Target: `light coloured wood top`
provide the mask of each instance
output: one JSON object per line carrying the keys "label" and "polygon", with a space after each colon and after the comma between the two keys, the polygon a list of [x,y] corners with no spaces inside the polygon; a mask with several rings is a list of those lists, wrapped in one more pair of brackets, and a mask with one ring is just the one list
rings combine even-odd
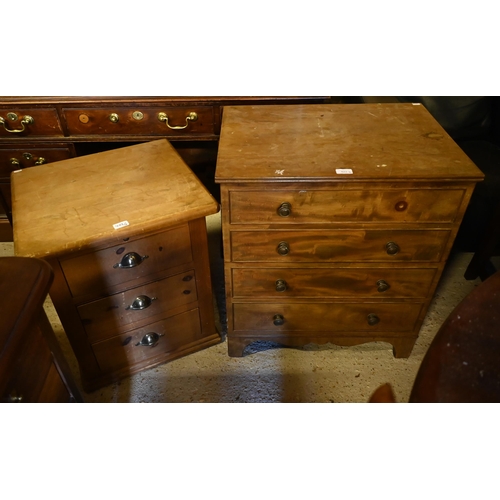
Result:
{"label": "light coloured wood top", "polygon": [[425,108],[420,104],[387,103],[383,104],[318,104],[282,106],[231,106],[224,109],[216,172],[216,182],[295,181],[310,181],[423,180],[481,180],[484,176]]}
{"label": "light coloured wood top", "polygon": [[[102,244],[110,239],[125,238],[151,231],[166,228],[218,212],[218,204],[166,139],[159,140],[21,170],[11,173],[15,254],[20,256],[39,257],[56,256]],[[115,229],[114,225],[125,222],[129,224]]]}

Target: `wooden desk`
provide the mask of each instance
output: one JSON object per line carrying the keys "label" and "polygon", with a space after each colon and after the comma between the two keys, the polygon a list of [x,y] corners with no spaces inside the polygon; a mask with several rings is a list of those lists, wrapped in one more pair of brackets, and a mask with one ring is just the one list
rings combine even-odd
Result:
{"label": "wooden desk", "polygon": [[213,181],[223,106],[229,105],[318,103],[328,101],[329,97],[0,97],[0,195],[7,209],[0,204],[0,241],[12,241],[12,231],[7,217],[11,208],[10,173],[15,170],[63,160],[69,158],[98,152],[165,137],[172,143],[186,163],[191,167],[217,198],[216,186]]}

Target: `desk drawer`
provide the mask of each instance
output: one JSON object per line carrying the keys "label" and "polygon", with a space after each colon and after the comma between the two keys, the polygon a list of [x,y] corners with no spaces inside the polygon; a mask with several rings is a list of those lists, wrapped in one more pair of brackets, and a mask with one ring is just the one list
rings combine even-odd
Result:
{"label": "desk drawer", "polygon": [[288,263],[297,262],[309,263],[328,262],[393,262],[404,261],[427,262],[439,262],[449,237],[449,231],[443,230],[323,230],[274,230],[272,231],[234,231],[230,232],[232,257],[233,262],[247,262],[258,261]]}
{"label": "desk drawer", "polygon": [[[108,372],[125,367],[134,368],[138,365],[148,365],[161,362],[167,354],[178,349],[184,348],[201,339],[202,335],[198,309],[194,309],[169,318],[92,345],[93,350],[101,370]],[[157,334],[157,342],[154,346],[136,345],[146,341],[145,336],[149,334]]]}
{"label": "desk drawer", "polygon": [[[209,106],[193,106],[191,107],[150,107],[146,108],[140,107],[119,107],[68,109],[63,110],[67,125],[70,134],[75,136],[84,135],[136,135],[149,136],[153,135],[164,136],[186,136],[210,135],[214,134],[214,125],[213,108]],[[162,112],[168,119],[168,126],[164,116],[164,121],[160,121],[159,116]]]}
{"label": "desk drawer", "polygon": [[457,188],[451,189],[346,190],[305,190],[289,191],[285,190],[259,191],[231,191],[230,197],[231,224],[261,224],[278,223],[282,224],[348,222],[439,222],[452,223],[455,219],[465,191]]}
{"label": "desk drawer", "polygon": [[3,106],[0,110],[0,137],[4,138],[46,136],[64,136],[56,108],[10,108]]}
{"label": "desk drawer", "polygon": [[435,275],[436,269],[428,268],[412,269],[378,268],[295,268],[291,267],[283,268],[259,268],[232,268],[232,290],[234,298],[272,298],[276,300],[283,300],[289,298],[311,298],[332,297],[355,298],[426,298]]}
{"label": "desk drawer", "polygon": [[285,303],[263,304],[233,304],[234,320],[234,331],[267,331],[274,334],[282,331],[295,332],[374,332],[412,332],[422,307],[421,303],[395,303],[379,302],[377,303],[324,303],[290,304]]}
{"label": "desk drawer", "polygon": [[50,144],[44,143],[44,146],[30,145],[16,145],[10,144],[5,146],[0,144],[0,177],[10,177],[11,172],[17,170],[44,164],[68,159],[75,156],[73,145]]}
{"label": "desk drawer", "polygon": [[[178,265],[189,263],[193,260],[191,246],[189,228],[187,224],[176,228],[138,240],[127,242],[102,250],[69,259],[61,260],[61,265],[73,297],[90,294],[95,296],[110,287],[121,284],[140,278],[144,278]],[[121,262],[131,262],[134,267],[118,267]]]}
{"label": "desk drawer", "polygon": [[126,329],[128,325],[153,321],[159,315],[164,315],[174,309],[197,301],[196,281],[193,270],[189,272],[180,274],[101,299],[78,307],[78,311],[90,342],[96,342],[116,334],[115,332]]}

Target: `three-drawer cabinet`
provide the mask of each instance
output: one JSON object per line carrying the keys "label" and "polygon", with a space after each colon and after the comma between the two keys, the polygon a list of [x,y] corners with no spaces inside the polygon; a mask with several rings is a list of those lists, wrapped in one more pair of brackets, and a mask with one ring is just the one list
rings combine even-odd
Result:
{"label": "three-drawer cabinet", "polygon": [[484,176],[422,106],[409,104],[344,105],[226,107],[223,119],[215,180],[221,184],[221,197],[228,324],[228,349],[231,356],[242,356],[246,346],[255,341],[270,341],[293,346],[330,342],[346,346],[375,341],[392,343],[396,357],[406,357],[410,355],[476,182]]}
{"label": "three-drawer cabinet", "polygon": [[14,241],[16,255],[43,257],[54,269],[54,282],[50,295],[78,361],[84,389],[92,390],[128,375],[221,342],[215,325],[205,216],[218,212],[218,204],[167,141],[163,139],[45,165],[41,168],[20,170],[12,174]]}

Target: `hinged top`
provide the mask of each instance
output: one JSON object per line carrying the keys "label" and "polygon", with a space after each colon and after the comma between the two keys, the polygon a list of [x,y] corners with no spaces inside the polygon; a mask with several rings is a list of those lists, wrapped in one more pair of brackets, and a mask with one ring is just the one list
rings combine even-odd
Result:
{"label": "hinged top", "polygon": [[39,166],[13,172],[11,176],[15,254],[21,256],[42,257],[59,255],[101,244],[109,239],[124,238],[176,225],[217,212],[219,208],[218,204],[165,138],[155,141]]}
{"label": "hinged top", "polygon": [[399,181],[428,179],[441,181],[462,179],[478,181],[484,177],[481,172],[422,105],[392,104],[320,104],[280,106],[236,106],[224,108],[216,174],[216,182],[301,181],[356,181],[379,180]]}

